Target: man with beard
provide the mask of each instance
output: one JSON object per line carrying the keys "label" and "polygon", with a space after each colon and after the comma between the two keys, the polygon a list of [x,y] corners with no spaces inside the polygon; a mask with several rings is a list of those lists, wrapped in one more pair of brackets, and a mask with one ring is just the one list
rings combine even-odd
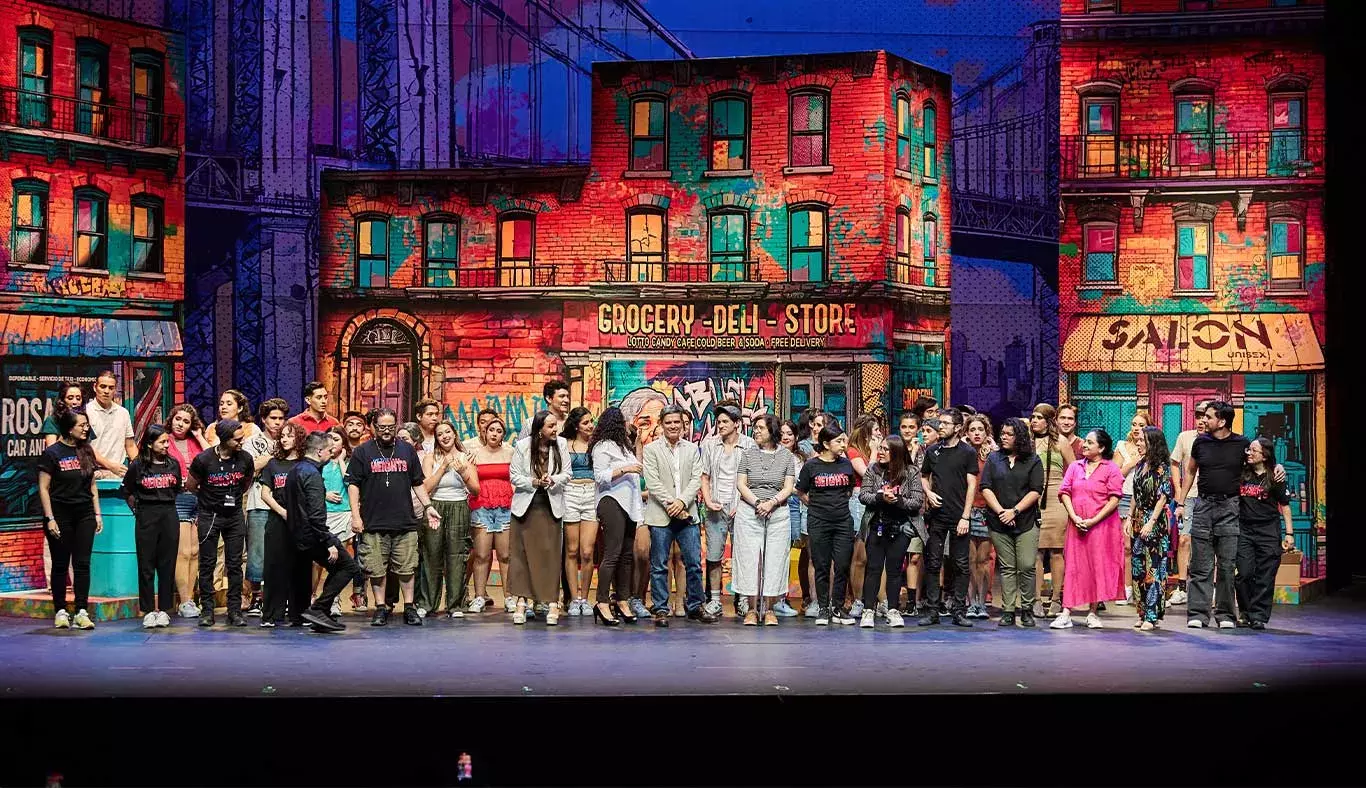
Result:
{"label": "man with beard", "polygon": [[[326,432],[312,432],[304,442],[304,458],[289,472],[285,485],[283,503],[288,514],[286,520],[297,551],[294,567],[290,597],[291,612],[302,608],[301,618],[319,632],[333,632],[343,630],[346,626],[329,614],[336,596],[360,573],[360,567],[327,526],[326,490],[321,470],[328,460],[331,447]],[[311,567],[314,563],[327,569],[328,573],[322,592],[310,607],[308,602],[312,589]]]}

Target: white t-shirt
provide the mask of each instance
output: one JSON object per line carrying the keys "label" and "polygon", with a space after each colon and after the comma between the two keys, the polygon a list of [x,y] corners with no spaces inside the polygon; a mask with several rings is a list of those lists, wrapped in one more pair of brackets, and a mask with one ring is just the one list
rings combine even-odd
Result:
{"label": "white t-shirt", "polygon": [[[1179,433],[1175,446],[1171,453],[1171,459],[1180,469],[1183,474],[1186,460],[1190,457],[1194,441],[1199,434],[1199,430],[1187,430]],[[1188,492],[1188,497],[1196,497],[1198,493],[1199,470],[1197,469]],[[1180,476],[1176,477],[1178,483],[1176,493],[1180,489],[1179,484]]]}
{"label": "white t-shirt", "polygon": [[130,415],[126,408],[116,402],[112,402],[109,409],[102,408],[96,399],[86,403],[85,410],[90,426],[96,437],[91,443],[92,447],[97,454],[117,464],[123,465],[128,459],[125,447],[125,440],[135,438]]}
{"label": "white t-shirt", "polygon": [[[254,460],[263,455],[273,454],[278,446],[278,440],[272,439],[262,430],[258,429],[255,435],[245,440],[243,448]],[[260,485],[253,483],[249,487],[246,499],[246,510],[264,510],[268,508],[261,498]]]}
{"label": "white t-shirt", "polygon": [[720,437],[713,435],[703,441],[701,449],[702,459],[702,473],[708,475],[713,499],[727,509],[737,500],[737,483],[739,462],[744,450],[758,447],[753,439],[741,432],[737,442],[728,455]]}

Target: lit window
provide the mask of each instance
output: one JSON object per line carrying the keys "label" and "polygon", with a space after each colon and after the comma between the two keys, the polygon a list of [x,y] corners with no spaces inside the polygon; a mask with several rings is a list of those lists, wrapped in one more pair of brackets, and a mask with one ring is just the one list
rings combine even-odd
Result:
{"label": "lit window", "polygon": [[460,247],[460,225],[458,217],[442,215],[427,218],[424,225],[425,253],[425,281],[427,287],[452,287],[458,284],[459,253]]}
{"label": "lit window", "polygon": [[748,168],[748,102],[744,97],[727,95],[713,98],[710,107],[711,131],[711,169],[719,171],[730,170],[742,170]]}
{"label": "lit window", "polygon": [[386,288],[390,286],[390,273],[388,259],[387,217],[379,216],[371,216],[357,219],[357,258],[358,270],[357,285],[363,288]]}
{"label": "lit window", "polygon": [[1211,228],[1209,222],[1196,222],[1177,224],[1176,289],[1184,291],[1200,291],[1210,289],[1210,260]]}
{"label": "lit window", "polygon": [[927,179],[937,179],[938,175],[937,158],[937,142],[936,119],[937,115],[935,107],[927,103],[922,110],[923,140],[923,157],[922,166],[923,177]]}
{"label": "lit window", "polygon": [[1083,105],[1085,172],[1090,175],[1115,175],[1117,167],[1117,141],[1118,99],[1115,97],[1085,98]]}
{"label": "lit window", "polygon": [[505,287],[524,287],[533,285],[534,253],[534,214],[519,212],[502,215],[499,219],[499,241],[497,266],[499,271],[499,285]]}
{"label": "lit window", "polygon": [[143,273],[161,273],[163,269],[162,238],[162,209],[160,201],[150,197],[136,197],[132,204],[132,226],[133,254],[131,271]]}
{"label": "lit window", "polygon": [[631,134],[632,138],[631,171],[650,172],[662,171],[666,169],[666,104],[663,98],[656,97],[636,98],[632,103]]}
{"label": "lit window", "polygon": [[642,209],[627,213],[628,227],[628,241],[627,256],[629,281],[665,281],[666,220],[663,211]]}
{"label": "lit window", "polygon": [[789,277],[791,281],[824,281],[826,274],[826,210],[821,207],[796,207],[790,211],[789,250]]}
{"label": "lit window", "polygon": [[1297,290],[1303,288],[1304,250],[1304,232],[1303,223],[1297,219],[1273,219],[1270,223],[1269,255],[1270,259],[1270,281],[1272,289],[1288,289]]}
{"label": "lit window", "polygon": [[107,197],[102,193],[92,189],[82,189],[75,192],[75,267],[87,269],[107,269]]}
{"label": "lit window", "polygon": [[45,265],[47,261],[47,209],[48,189],[46,184],[39,181],[18,181],[13,184],[14,193],[12,262],[22,265]]}
{"label": "lit window", "polygon": [[1083,282],[1108,284],[1117,282],[1117,225],[1112,223],[1089,223],[1083,227]]}
{"label": "lit window", "polygon": [[903,93],[898,93],[895,102],[896,111],[897,137],[896,168],[908,172],[911,168],[912,154],[911,142],[913,123],[911,112],[911,104],[909,96]]}
{"label": "lit window", "polygon": [[826,165],[827,94],[823,92],[801,91],[790,95],[790,137],[789,144],[791,165],[795,167]]}

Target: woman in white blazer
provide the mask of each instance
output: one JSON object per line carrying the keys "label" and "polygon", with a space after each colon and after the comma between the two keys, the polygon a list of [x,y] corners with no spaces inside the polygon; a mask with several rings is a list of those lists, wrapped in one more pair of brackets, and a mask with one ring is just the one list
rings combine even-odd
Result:
{"label": "woman in white blazer", "polygon": [[594,617],[597,622],[611,626],[617,625],[622,621],[634,624],[638,619],[629,606],[634,555],[633,550],[635,532],[642,520],[641,474],[643,469],[628,435],[624,416],[619,408],[611,407],[604,411],[595,429],[590,447],[591,466],[598,486],[597,512],[603,546],[603,557],[598,570],[598,586]]}
{"label": "woman in white blazer", "polygon": [[529,601],[547,604],[546,625],[557,625],[559,615],[559,598],[562,549],[562,523],[565,487],[572,475],[571,464],[566,442],[559,435],[559,418],[547,410],[536,414],[528,437],[517,440],[509,470],[513,491],[509,544],[510,553],[506,584],[507,593],[518,598],[512,621],[524,625]]}

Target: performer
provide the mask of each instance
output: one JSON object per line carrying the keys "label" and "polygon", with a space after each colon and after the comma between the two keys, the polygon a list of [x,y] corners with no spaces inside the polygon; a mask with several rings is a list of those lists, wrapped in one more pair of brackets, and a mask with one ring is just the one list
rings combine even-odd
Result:
{"label": "performer", "polygon": [[653,619],[656,627],[667,627],[669,622],[669,581],[667,564],[672,544],[679,545],[686,572],[686,589],[680,589],[688,618],[708,624],[715,623],[716,617],[703,609],[704,593],[701,560],[700,530],[695,515],[695,505],[700,489],[702,467],[698,447],[682,437],[687,419],[683,408],[670,404],[662,410],[661,419],[664,439],[651,442],[644,450],[644,476],[649,496],[645,504],[643,518],[651,537],[650,567]]}
{"label": "performer", "polygon": [[312,432],[304,441],[305,456],[287,475],[284,491],[286,522],[298,551],[297,558],[304,568],[293,573],[292,581],[305,587],[291,590],[291,599],[307,599],[311,589],[311,574],[306,567],[313,562],[329,570],[322,592],[301,617],[318,632],[333,632],[343,630],[346,626],[329,614],[333,602],[361,571],[358,564],[328,527],[327,492],[321,469],[331,456],[330,440],[324,432]]}
{"label": "performer", "polygon": [[140,441],[137,457],[132,460],[124,477],[121,493],[135,514],[135,534],[138,562],[139,600],[144,629],[170,626],[169,612],[174,605],[176,556],[178,551],[179,524],[174,503],[182,484],[183,472],[178,461],[169,455],[170,434],[160,425],[150,425]]}
{"label": "performer", "polygon": [[199,618],[199,626],[208,627],[215,624],[213,576],[220,536],[224,544],[225,568],[228,582],[227,597],[228,624],[232,626],[247,626],[241,603],[243,584],[243,552],[247,528],[242,512],[242,500],[255,474],[253,459],[241,447],[245,432],[243,425],[232,418],[217,421],[214,430],[218,440],[213,447],[202,452],[192,460],[185,487],[198,495],[199,505],[197,529],[200,536],[199,569],[200,598],[204,607]]}
{"label": "performer", "polygon": [[[44,450],[38,461],[38,488],[40,501],[45,513],[46,537],[54,560],[49,579],[55,615],[54,627],[64,629],[74,626],[82,630],[94,629],[94,625],[88,614],[91,557],[94,538],[103,528],[95,479],[96,462],[88,439],[89,423],[84,413],[69,409],[58,416],[57,425],[60,439]],[[66,608],[67,575],[69,566],[74,576],[76,614],[71,618]]]}

